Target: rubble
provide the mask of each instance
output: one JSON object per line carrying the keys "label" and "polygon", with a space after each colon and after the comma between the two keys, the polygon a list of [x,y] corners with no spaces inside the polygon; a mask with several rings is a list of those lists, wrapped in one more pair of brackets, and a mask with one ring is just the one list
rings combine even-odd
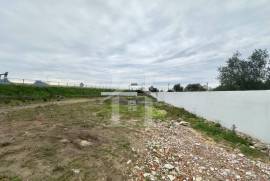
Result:
{"label": "rubble", "polygon": [[146,148],[140,158],[134,162],[134,169],[132,169],[132,180],[139,178],[136,180],[141,180],[140,174],[141,175],[149,180],[163,180],[174,181],[191,180],[195,181],[212,180],[270,180],[270,164],[255,160],[252,160],[245,156],[237,150],[226,148],[222,145],[210,140],[188,127],[184,126],[181,124],[175,124],[172,122],[154,122],[147,130],[144,142]]}

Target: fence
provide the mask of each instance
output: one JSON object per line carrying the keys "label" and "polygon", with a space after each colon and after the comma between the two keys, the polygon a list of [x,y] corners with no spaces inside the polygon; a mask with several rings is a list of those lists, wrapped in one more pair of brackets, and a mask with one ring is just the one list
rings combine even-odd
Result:
{"label": "fence", "polygon": [[192,112],[209,120],[217,121],[227,128],[231,128],[233,124],[237,126],[237,130],[255,137],[260,139],[270,144],[270,91],[212,91],[208,92],[166,92],[150,93],[159,100],[173,105],[178,107],[182,107],[191,112]]}
{"label": "fence", "polygon": [[72,87],[76,87],[93,88],[112,89],[119,89],[122,87],[118,85],[113,85],[109,83],[91,83],[75,81],[71,81],[65,80],[67,81],[59,80],[39,80],[29,79],[17,78],[11,77],[13,78],[8,78],[8,82],[10,83],[19,84],[32,85],[38,82],[40,84],[52,86]]}

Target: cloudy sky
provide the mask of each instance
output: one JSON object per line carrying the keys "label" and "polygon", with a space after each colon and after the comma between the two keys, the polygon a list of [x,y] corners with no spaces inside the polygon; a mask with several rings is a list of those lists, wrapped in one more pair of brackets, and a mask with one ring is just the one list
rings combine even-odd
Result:
{"label": "cloudy sky", "polygon": [[100,83],[105,84],[116,83],[127,84],[131,82],[150,82],[156,85],[167,85],[167,83],[207,83],[217,85],[217,67],[221,66],[237,49],[246,57],[254,48],[270,49],[270,0],[222,0],[91,0],[16,0],[10,1],[0,0],[0,72],[10,71],[10,77],[30,79],[83,81],[92,84]]}

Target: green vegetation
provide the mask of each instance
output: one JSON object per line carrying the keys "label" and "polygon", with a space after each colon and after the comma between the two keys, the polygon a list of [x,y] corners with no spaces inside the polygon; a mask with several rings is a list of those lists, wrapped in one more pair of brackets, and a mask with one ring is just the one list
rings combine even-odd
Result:
{"label": "green vegetation", "polygon": [[218,79],[220,80],[220,86],[214,90],[259,90],[270,89],[270,61],[268,51],[259,49],[253,52],[249,58],[245,60],[241,58],[241,54],[237,51],[226,63],[226,65],[219,68],[219,75]]}
{"label": "green vegetation", "polygon": [[188,92],[193,91],[206,91],[206,88],[201,85],[202,84],[196,83],[194,84],[189,84],[185,87],[184,91]]}
{"label": "green vegetation", "polygon": [[151,111],[152,111],[152,116],[154,119],[158,119],[163,121],[164,120],[165,120],[167,113],[165,110],[162,110],[155,107],[153,107]]}
{"label": "green vegetation", "polygon": [[222,142],[229,145],[234,148],[238,148],[243,154],[256,158],[265,158],[269,159],[268,155],[256,149],[249,147],[253,145],[253,143],[249,139],[242,137],[238,135],[232,130],[223,127],[218,123],[208,121],[189,112],[182,108],[177,108],[173,106],[166,104],[162,102],[159,102],[154,105],[159,109],[163,109],[167,112],[166,117],[166,119],[170,120],[174,119],[178,119],[180,118],[190,123],[192,128],[196,129],[217,141],[218,142]]}
{"label": "green vegetation", "polygon": [[183,92],[184,90],[184,88],[182,87],[180,83],[176,84],[173,86],[173,91],[178,92]]}
{"label": "green vegetation", "polygon": [[9,176],[9,175],[5,173],[6,174],[1,174],[0,172],[0,181],[21,181],[23,180],[18,177],[16,176]]}
{"label": "green vegetation", "polygon": [[12,84],[8,85],[0,85],[0,99],[2,103],[8,103],[13,100],[25,101],[29,100],[33,101],[34,100],[42,100],[46,101],[49,99],[55,99],[61,97],[93,97],[100,96],[101,91],[113,91],[107,89],[89,88],[67,87],[59,87],[53,86],[43,87],[39,87],[28,85],[21,85]]}

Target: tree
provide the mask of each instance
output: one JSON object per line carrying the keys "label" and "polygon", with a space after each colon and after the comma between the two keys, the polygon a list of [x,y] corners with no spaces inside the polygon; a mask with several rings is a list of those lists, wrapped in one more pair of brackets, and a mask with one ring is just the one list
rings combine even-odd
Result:
{"label": "tree", "polygon": [[250,81],[253,82],[264,82],[267,80],[267,76],[269,69],[268,65],[267,67],[268,61],[269,56],[267,50],[263,50],[259,49],[257,50],[255,50],[249,58],[249,65]]}
{"label": "tree", "polygon": [[183,88],[184,89],[180,84],[176,84],[173,86],[173,90],[176,92],[183,92]]}
{"label": "tree", "polygon": [[236,90],[240,89],[244,86],[242,84],[244,81],[245,75],[247,70],[243,67],[247,67],[247,66],[244,61],[240,59],[241,54],[238,52],[236,52],[232,57],[228,59],[227,64],[227,65],[218,69],[220,73],[218,79],[220,80],[221,86],[222,87],[227,88],[225,89]]}
{"label": "tree", "polygon": [[270,79],[269,56],[268,51],[259,49],[255,50],[247,60],[241,59],[241,55],[238,51],[227,61],[225,66],[219,68],[219,74],[218,78],[221,85],[216,90],[251,90],[266,89],[269,81],[270,83]]}
{"label": "tree", "polygon": [[150,86],[149,89],[150,92],[158,92],[160,91],[156,88],[152,86]]}
{"label": "tree", "polygon": [[185,91],[206,91],[206,90],[201,84],[197,83],[198,84],[189,84],[185,87]]}

